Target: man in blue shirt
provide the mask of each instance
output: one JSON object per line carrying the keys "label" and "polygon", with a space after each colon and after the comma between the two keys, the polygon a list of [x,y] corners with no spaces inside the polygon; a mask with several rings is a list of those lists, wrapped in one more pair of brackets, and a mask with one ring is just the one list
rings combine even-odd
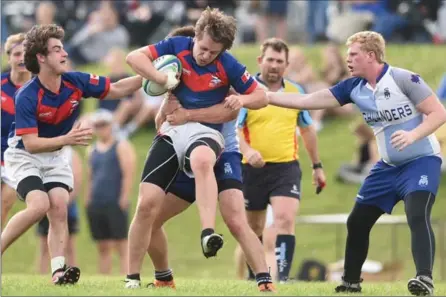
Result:
{"label": "man in blue shirt", "polygon": [[435,240],[430,221],[431,210],[435,200],[440,180],[441,169],[440,146],[433,132],[446,122],[446,110],[430,87],[417,74],[404,69],[393,67],[384,62],[385,40],[379,33],[368,31],[353,34],[347,41],[348,50],[347,61],[352,77],[341,82],[333,87],[307,95],[280,93],[268,93],[270,104],[299,109],[322,109],[353,103],[357,105],[366,121],[374,131],[377,141],[378,149],[382,159],[377,162],[364,182],[356,198],[356,203],[347,221],[348,236],[347,236],[343,282],[336,288],[336,292],[361,292],[361,268],[367,256],[371,228],[383,213],[390,214],[395,204],[402,200],[405,204],[405,210],[412,237],[412,251],[416,268],[416,277],[409,280],[408,289],[414,295],[432,295],[434,289],[432,276],[435,248]]}

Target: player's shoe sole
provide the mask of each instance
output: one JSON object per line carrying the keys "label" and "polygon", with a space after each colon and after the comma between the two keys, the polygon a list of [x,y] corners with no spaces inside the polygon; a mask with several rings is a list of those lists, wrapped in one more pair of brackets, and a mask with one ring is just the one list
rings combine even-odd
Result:
{"label": "player's shoe sole", "polygon": [[215,257],[218,251],[219,250],[223,247],[223,243],[224,243],[222,235],[215,233],[209,235],[204,237],[202,240],[202,249],[203,253],[206,258],[213,257]]}
{"label": "player's shoe sole", "polygon": [[60,285],[75,284],[79,281],[80,277],[80,269],[76,267],[67,267],[65,271],[63,271],[63,274],[59,276],[54,275],[53,279],[53,283],[56,285]]}
{"label": "player's shoe sole", "polygon": [[152,283],[150,283],[146,286],[149,288],[167,288],[176,289],[175,283],[172,279],[172,281],[162,281],[156,280]]}
{"label": "player's shoe sole", "polygon": [[408,283],[408,289],[411,294],[417,296],[433,296],[433,287],[429,284],[417,277],[417,278],[410,279]]}

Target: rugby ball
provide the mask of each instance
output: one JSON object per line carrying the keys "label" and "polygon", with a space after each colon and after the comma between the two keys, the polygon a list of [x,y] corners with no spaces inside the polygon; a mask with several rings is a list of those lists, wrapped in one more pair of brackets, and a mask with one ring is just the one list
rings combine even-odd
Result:
{"label": "rugby ball", "polygon": [[[174,55],[163,55],[154,60],[153,64],[156,69],[162,72],[174,72],[181,75],[182,71],[182,65],[180,60]],[[148,79],[143,79],[142,87],[145,93],[151,96],[159,96],[165,94],[168,90],[163,86],[158,84],[152,81],[146,80]]]}

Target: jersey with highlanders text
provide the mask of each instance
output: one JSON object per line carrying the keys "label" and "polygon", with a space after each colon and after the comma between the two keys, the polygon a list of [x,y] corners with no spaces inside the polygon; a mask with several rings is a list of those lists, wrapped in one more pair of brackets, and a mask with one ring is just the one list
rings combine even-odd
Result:
{"label": "jersey with highlanders text", "polygon": [[[194,59],[192,53],[194,42],[192,38],[179,36],[166,39],[153,45],[149,45],[148,48],[153,59],[157,58],[164,55],[174,55],[178,57],[182,64],[183,70],[180,83],[173,93],[179,100],[185,109],[189,109],[204,108],[212,106],[222,102],[227,95],[231,85],[239,94],[249,94],[257,87],[257,83],[242,64],[239,63],[230,53],[226,51],[219,55],[214,62],[205,66],[199,66]],[[217,130],[221,130],[223,124],[205,124]]]}
{"label": "jersey with highlanders text", "polygon": [[429,86],[416,74],[404,69],[399,68],[395,68],[385,64],[384,68],[377,80],[376,87],[373,89],[365,79],[357,78],[351,78],[341,82],[330,89],[332,93],[341,105],[349,103],[355,103],[358,107],[363,115],[364,119],[372,128],[376,137],[379,151],[382,158],[388,165],[399,165],[423,156],[435,155],[439,155],[440,149],[438,141],[435,135],[433,134],[419,140],[400,151],[394,148],[391,143],[391,137],[394,132],[400,130],[411,131],[423,122],[423,114],[416,109],[417,105],[433,94]]}
{"label": "jersey with highlanders text", "polygon": [[22,87],[15,95],[16,117],[14,125],[12,127],[8,142],[10,147],[25,149],[21,137],[26,134],[33,134],[37,133],[39,137],[46,138],[51,138],[67,134],[72,128],[77,116],[76,116],[79,103],[82,98],[94,97],[102,99],[107,95],[110,85],[110,81],[108,78],[80,72],[68,72],[62,75],[62,82],[58,93],[56,94],[44,87],[37,76]]}

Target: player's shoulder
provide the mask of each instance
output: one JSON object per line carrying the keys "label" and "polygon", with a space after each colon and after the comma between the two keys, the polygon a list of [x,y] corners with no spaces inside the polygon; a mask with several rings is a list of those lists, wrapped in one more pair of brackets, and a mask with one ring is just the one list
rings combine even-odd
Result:
{"label": "player's shoulder", "polygon": [[70,71],[62,74],[62,79],[63,81],[67,81],[73,83],[74,85],[83,73],[81,72],[74,71]]}
{"label": "player's shoulder", "polygon": [[16,103],[21,101],[22,100],[34,101],[37,102],[39,90],[41,89],[41,87],[37,81],[37,77],[34,77],[23,85],[21,88],[19,88],[15,94],[15,99]]}
{"label": "player's shoulder", "polygon": [[173,44],[176,51],[176,52],[180,52],[185,50],[189,50],[192,46],[193,40],[193,38],[185,36],[173,36],[175,37],[170,37],[165,40],[168,41],[172,43]]}
{"label": "player's shoulder", "polygon": [[1,74],[1,83],[2,85],[8,81],[10,74],[10,72],[5,72]]}
{"label": "player's shoulder", "polygon": [[406,80],[406,81],[410,81],[414,83],[419,83],[420,81],[420,75],[410,70],[404,68],[396,67],[391,67],[389,73],[394,80],[398,82]]}
{"label": "player's shoulder", "polygon": [[354,88],[363,85],[364,85],[368,82],[364,79],[359,77],[351,77],[343,80],[338,83],[337,86],[339,86],[345,89],[346,90],[352,91]]}
{"label": "player's shoulder", "polygon": [[221,53],[218,59],[222,65],[226,68],[231,68],[234,66],[239,65],[244,66],[228,51],[223,51],[225,52]]}

